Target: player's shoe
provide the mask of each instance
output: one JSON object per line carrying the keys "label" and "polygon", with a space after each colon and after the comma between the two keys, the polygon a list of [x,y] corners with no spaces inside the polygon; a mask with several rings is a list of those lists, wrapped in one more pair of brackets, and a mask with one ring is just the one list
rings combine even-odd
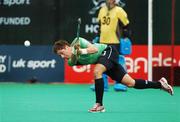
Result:
{"label": "player's shoe", "polygon": [[167,92],[171,95],[175,94],[174,93],[173,89],[168,83],[167,81],[163,76],[159,81],[161,84],[162,89]]}
{"label": "player's shoe", "polygon": [[95,103],[95,104],[92,108],[87,111],[93,113],[101,112],[105,112],[105,109],[103,105],[102,107],[99,103]]}

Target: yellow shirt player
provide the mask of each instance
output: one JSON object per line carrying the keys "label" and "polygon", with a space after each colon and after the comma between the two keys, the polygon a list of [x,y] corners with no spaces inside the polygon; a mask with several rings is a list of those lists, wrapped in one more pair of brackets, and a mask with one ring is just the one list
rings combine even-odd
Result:
{"label": "yellow shirt player", "polygon": [[[116,0],[106,0],[106,5],[101,8],[98,15],[98,19],[100,27],[99,30],[99,34],[101,34],[92,41],[94,42],[98,42],[102,44],[106,44],[113,47],[118,51],[120,50],[120,38],[126,38],[126,37],[130,38],[131,34],[129,28],[128,30],[129,21],[127,15],[127,14],[123,9],[122,7],[118,6],[118,3],[116,3]],[[124,86],[116,81],[115,82],[114,88],[117,92],[118,91],[126,90],[127,88],[128,87]],[[103,75],[104,85],[104,90],[107,91],[108,89],[108,83],[107,76],[105,75]],[[90,88],[93,90],[94,90],[94,86],[93,84]],[[124,68],[126,67],[124,62],[123,64]],[[125,58],[122,56],[120,56],[122,61],[122,57]]]}
{"label": "yellow shirt player", "polygon": [[110,8],[107,6],[102,7],[99,12],[98,19],[100,26],[100,43],[111,44],[119,44],[120,37],[122,36],[123,32],[122,32],[125,27],[129,24],[129,19],[128,21],[127,13],[120,7],[116,5],[117,6],[113,6],[115,7]]}
{"label": "yellow shirt player", "polygon": [[[106,5],[100,9],[98,16],[99,26],[100,24],[99,33],[99,38],[97,37],[92,41],[97,42],[98,42],[102,44],[106,44],[110,46],[115,47],[118,52],[120,49],[120,38],[126,38],[126,37],[130,38],[131,34],[129,28],[128,30],[129,21],[127,15],[127,14],[123,9],[122,7],[118,6],[118,4],[116,0],[106,0]],[[127,87],[115,81],[114,90],[119,91],[126,90],[127,88]],[[104,90],[107,91],[108,89],[108,81],[107,76],[103,74],[104,86]],[[121,55],[120,57],[122,63],[122,58],[125,60],[123,56]],[[89,87],[93,90],[94,90],[94,86]],[[123,64],[124,68],[126,67],[124,62]]]}

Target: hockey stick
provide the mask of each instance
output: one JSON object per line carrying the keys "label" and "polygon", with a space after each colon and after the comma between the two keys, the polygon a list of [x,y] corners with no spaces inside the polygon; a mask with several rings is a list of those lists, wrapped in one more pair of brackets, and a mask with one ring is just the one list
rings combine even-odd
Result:
{"label": "hockey stick", "polygon": [[77,43],[79,40],[80,30],[81,22],[81,18],[78,18],[78,21],[77,32],[75,40],[74,39],[70,46],[73,47],[76,43],[77,45]]}
{"label": "hockey stick", "polygon": [[78,22],[77,31],[76,37],[72,42],[70,46],[74,48],[72,48],[73,50],[73,57],[72,55],[71,59],[74,64],[76,64],[79,57],[78,53],[77,55],[77,49],[75,49],[77,45],[78,47],[79,42],[80,28],[81,22],[81,18],[78,18]]}

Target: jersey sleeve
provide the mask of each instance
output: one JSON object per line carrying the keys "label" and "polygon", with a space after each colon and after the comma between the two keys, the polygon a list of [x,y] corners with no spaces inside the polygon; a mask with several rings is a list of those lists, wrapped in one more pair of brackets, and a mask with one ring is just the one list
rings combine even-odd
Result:
{"label": "jersey sleeve", "polygon": [[91,44],[89,41],[83,38],[80,38],[80,47],[83,48],[87,48],[89,44]]}
{"label": "jersey sleeve", "polygon": [[127,13],[124,11],[125,10],[119,7],[119,9],[117,13],[117,15],[119,19],[123,24],[125,26],[129,24],[129,19],[128,21]]}

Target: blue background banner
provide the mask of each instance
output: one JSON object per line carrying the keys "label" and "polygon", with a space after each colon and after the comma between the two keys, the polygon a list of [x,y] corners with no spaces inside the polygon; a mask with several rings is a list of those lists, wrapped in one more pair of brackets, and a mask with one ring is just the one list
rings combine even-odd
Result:
{"label": "blue background banner", "polygon": [[64,80],[64,61],[56,55],[54,54],[52,50],[52,46],[32,46],[28,47],[17,45],[12,46],[14,45],[9,46],[7,45],[3,45],[5,46],[0,46],[0,81],[6,82],[7,81],[26,82],[31,79],[35,78],[40,82],[46,82],[44,83],[51,82],[63,82]]}

